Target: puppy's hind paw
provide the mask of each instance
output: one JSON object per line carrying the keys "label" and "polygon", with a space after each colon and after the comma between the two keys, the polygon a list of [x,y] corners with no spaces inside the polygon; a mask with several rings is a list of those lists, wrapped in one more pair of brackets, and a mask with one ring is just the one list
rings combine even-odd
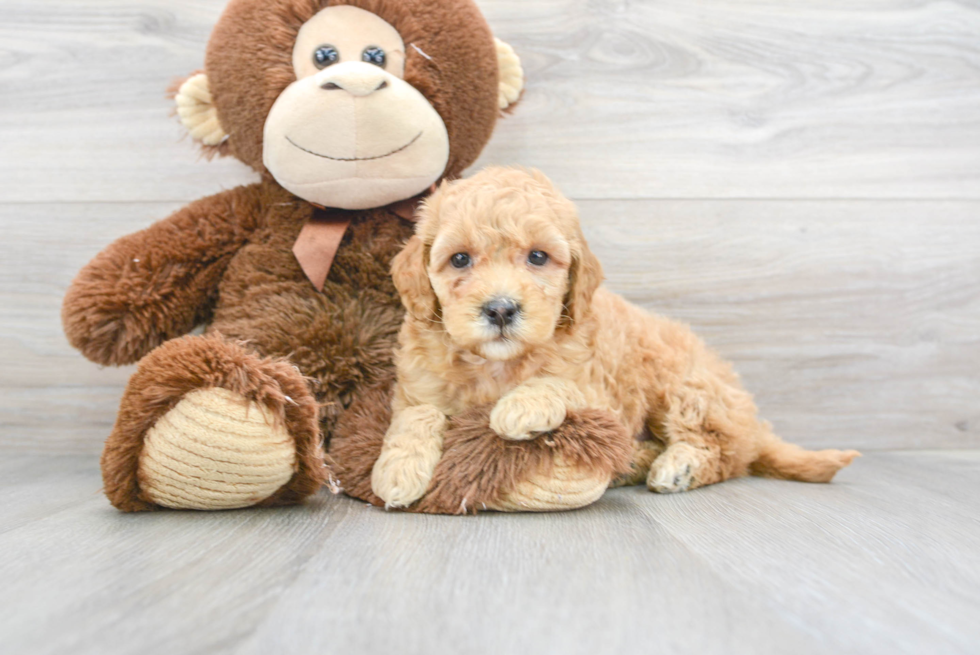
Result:
{"label": "puppy's hind paw", "polygon": [[693,447],[686,444],[676,444],[671,446],[665,451],[652,463],[647,480],[648,489],[657,493],[676,493],[686,491],[699,486],[696,478],[699,462]]}

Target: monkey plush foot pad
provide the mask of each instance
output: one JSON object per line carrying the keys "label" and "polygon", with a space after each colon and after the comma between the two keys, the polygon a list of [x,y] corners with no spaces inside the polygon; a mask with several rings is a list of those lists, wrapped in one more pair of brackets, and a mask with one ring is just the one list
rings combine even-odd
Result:
{"label": "monkey plush foot pad", "polygon": [[190,392],[172,409],[159,419],[147,433],[139,464],[140,486],[147,499],[161,506],[176,509],[231,509],[254,505],[270,497],[292,477],[295,468],[296,452],[294,440],[268,409],[224,388],[209,388]]}
{"label": "monkey plush foot pad", "polygon": [[289,362],[256,356],[239,343],[213,336],[187,336],[170,340],[143,358],[124,392],[117,421],[102,453],[103,490],[114,506],[123,511],[147,511],[165,508],[226,509],[236,507],[296,504],[317,491],[325,476],[317,415],[318,407],[305,379]]}
{"label": "monkey plush foot pad", "polygon": [[490,508],[501,511],[556,511],[580,508],[588,505],[598,500],[609,486],[610,481],[608,472],[590,470],[566,461],[558,454],[550,471],[546,473],[536,473],[519,482]]}

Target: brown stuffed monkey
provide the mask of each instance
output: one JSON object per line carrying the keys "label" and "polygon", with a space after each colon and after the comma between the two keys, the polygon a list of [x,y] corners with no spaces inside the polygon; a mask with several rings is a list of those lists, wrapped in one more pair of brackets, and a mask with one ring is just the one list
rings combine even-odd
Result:
{"label": "brown stuffed monkey", "polygon": [[[393,348],[403,311],[388,272],[392,259],[411,234],[413,207],[435,182],[460,175],[488,142],[499,113],[518,100],[524,77],[513,50],[495,39],[473,0],[231,0],[208,43],[205,70],[182,83],[176,96],[180,118],[209,154],[234,156],[261,174],[262,181],[197,201],[156,224],[113,242],[80,272],[64,300],[63,321],[69,341],[91,360],[103,365],[140,364],[129,383],[102,458],[105,492],[114,506],[127,512],[158,508],[218,509],[298,503],[330,479],[331,487],[377,503],[370,491],[370,470],[386,429]],[[631,445],[612,417],[594,411],[573,415],[548,439],[506,444],[488,429],[485,411],[458,417],[446,438],[446,455],[416,511],[469,512],[481,509],[557,509],[587,504],[600,495],[613,475],[628,467]],[[203,336],[184,336],[203,323]]]}

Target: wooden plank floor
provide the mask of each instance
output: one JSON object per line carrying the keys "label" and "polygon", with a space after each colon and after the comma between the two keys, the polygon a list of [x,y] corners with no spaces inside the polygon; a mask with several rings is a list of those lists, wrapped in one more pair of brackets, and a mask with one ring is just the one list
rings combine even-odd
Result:
{"label": "wooden plank floor", "polygon": [[13,456],[0,461],[0,608],[0,652],[42,654],[189,653],[563,653],[862,653],[977,653],[980,642],[980,456],[975,450],[872,453],[827,486],[754,479],[739,480],[685,494],[659,497],[641,488],[614,490],[589,509],[565,514],[438,517],[389,513],[325,492],[304,506],[291,509],[125,515],[112,510],[100,495],[96,463],[73,457]]}

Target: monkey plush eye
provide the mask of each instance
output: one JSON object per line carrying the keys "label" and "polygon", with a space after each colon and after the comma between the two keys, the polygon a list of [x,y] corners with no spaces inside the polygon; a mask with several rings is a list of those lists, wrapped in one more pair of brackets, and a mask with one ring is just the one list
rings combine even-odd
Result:
{"label": "monkey plush eye", "polygon": [[386,62],[386,54],[382,48],[375,46],[369,46],[362,52],[362,60],[367,63],[374,64],[384,69]]}
{"label": "monkey plush eye", "polygon": [[337,49],[331,45],[321,45],[314,53],[314,64],[319,69],[323,69],[335,63],[340,59],[340,55]]}
{"label": "monkey plush eye", "polygon": [[471,261],[470,256],[466,253],[456,253],[451,257],[450,262],[453,267],[459,269],[465,268],[470,265]]}
{"label": "monkey plush eye", "polygon": [[528,257],[528,263],[529,263],[535,266],[543,266],[548,262],[549,258],[548,254],[539,250],[531,251]]}

